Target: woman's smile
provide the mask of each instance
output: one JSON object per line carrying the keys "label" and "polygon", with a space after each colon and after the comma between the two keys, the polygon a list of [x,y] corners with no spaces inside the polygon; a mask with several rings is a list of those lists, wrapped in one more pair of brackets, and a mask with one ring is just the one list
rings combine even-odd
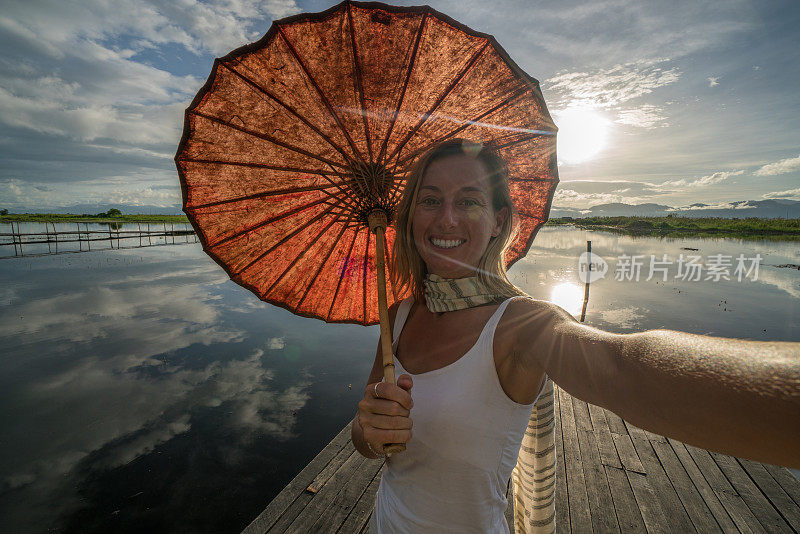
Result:
{"label": "woman's smile", "polygon": [[445,249],[452,249],[460,246],[466,242],[466,240],[456,239],[441,239],[432,237],[430,240],[431,243],[438,248]]}

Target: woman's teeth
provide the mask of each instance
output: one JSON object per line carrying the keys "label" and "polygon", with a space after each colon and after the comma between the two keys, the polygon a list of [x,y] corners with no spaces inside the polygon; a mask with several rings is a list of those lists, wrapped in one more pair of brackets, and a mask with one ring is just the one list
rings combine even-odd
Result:
{"label": "woman's teeth", "polygon": [[465,242],[465,240],[444,240],[431,238],[430,240],[436,247],[443,248],[453,248],[459,246]]}

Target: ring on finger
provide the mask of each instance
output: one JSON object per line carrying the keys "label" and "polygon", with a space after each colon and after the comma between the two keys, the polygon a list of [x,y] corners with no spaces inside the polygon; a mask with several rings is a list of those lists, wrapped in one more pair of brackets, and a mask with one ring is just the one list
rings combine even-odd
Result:
{"label": "ring on finger", "polygon": [[378,393],[377,388],[380,383],[380,382],[376,383],[375,382],[374,390],[374,394],[375,398],[382,398]]}

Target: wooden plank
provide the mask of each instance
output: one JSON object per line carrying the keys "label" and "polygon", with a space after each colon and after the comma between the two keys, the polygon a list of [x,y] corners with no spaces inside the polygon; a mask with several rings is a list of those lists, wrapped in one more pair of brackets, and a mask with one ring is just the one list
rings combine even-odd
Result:
{"label": "wooden plank", "polygon": [[664,510],[662,504],[658,498],[658,492],[652,488],[648,479],[647,475],[633,471],[625,470],[624,472],[632,489],[640,513],[649,533],[665,533],[671,531],[671,515]]}
{"label": "wooden plank", "polygon": [[[281,515],[274,524],[267,532],[284,532],[293,521],[299,516],[306,513],[306,507],[310,504],[316,493],[306,488],[295,500]],[[329,464],[330,467],[332,465],[336,468],[330,474],[331,477],[354,454],[358,454],[349,438],[345,446]],[[318,488],[317,492],[321,489],[330,477],[323,481],[322,486]]]}
{"label": "wooden plank", "polygon": [[781,486],[796,504],[800,505],[800,481],[786,468],[781,466],[769,464],[762,464],[765,468]]}
{"label": "wooden plank", "polygon": [[347,460],[355,450],[351,440],[339,452],[314,478],[311,483],[307,486],[305,491],[314,494],[318,492],[331,477]]}
{"label": "wooden plank", "polygon": [[354,508],[361,497],[367,489],[383,465],[382,459],[365,459],[342,489],[341,487],[332,502],[324,510],[308,532],[336,532]]}
{"label": "wooden plank", "polygon": [[[585,480],[593,530],[597,532],[619,532],[619,526],[614,509],[613,502],[603,466],[600,461],[595,435],[592,430],[578,429],[578,439]],[[576,411],[581,410],[573,404]],[[585,414],[588,420],[588,409]]]}
{"label": "wooden plank", "polygon": [[646,474],[646,471],[636,451],[630,436],[628,435],[612,434],[614,446],[625,470],[634,471],[642,474]]}
{"label": "wooden plank", "polygon": [[650,441],[665,443],[667,442],[667,438],[664,436],[658,435],[646,430],[642,430],[646,435]]}
{"label": "wooden plank", "polygon": [[350,441],[350,425],[346,425],[323,450],[318,453],[309,463],[267,506],[242,532],[246,534],[258,534],[266,532],[305,490],[315,477]]}
{"label": "wooden plank", "polygon": [[367,529],[370,517],[375,505],[375,498],[381,479],[381,471],[378,471],[373,479],[356,504],[351,512],[342,524],[337,532],[344,534],[349,534],[355,532],[360,532]]}
{"label": "wooden plank", "polygon": [[627,478],[623,469],[605,465],[604,469],[608,482],[612,498],[614,509],[619,527],[622,533],[627,534],[631,532],[647,532],[643,519]]}
{"label": "wooden plank", "polygon": [[597,437],[597,443],[602,464],[622,469],[623,467],[617,453],[606,417],[604,408],[589,403],[588,407],[594,430]]}
{"label": "wooden plank", "polygon": [[738,530],[744,533],[750,532],[757,533],[765,532],[763,527],[729,482],[707,450],[684,444],[686,449],[734,522]]}
{"label": "wooden plank", "polygon": [[736,525],[730,516],[690,455],[682,442],[669,438],[668,442],[671,446],[675,454],[684,468],[690,479],[720,527],[725,532],[736,530]]}
{"label": "wooden plank", "polygon": [[791,528],[783,519],[768,500],[753,482],[735,458],[713,451],[709,451],[714,460],[761,524],[768,533],[789,532]]}
{"label": "wooden plank", "polygon": [[634,425],[627,421],[623,421],[624,424],[628,432],[627,433],[632,437],[637,437],[641,439],[649,439],[648,433],[642,429]]}
{"label": "wooden plank", "polygon": [[624,435],[629,433],[621,417],[615,413],[609,410],[605,410],[605,415],[611,432],[617,434]]}
{"label": "wooden plank", "polygon": [[577,429],[570,395],[562,389],[559,393],[561,403],[560,407],[562,420],[562,434],[564,445],[564,454],[566,473],[568,504],[571,530],[575,532],[585,532],[590,531],[592,527],[590,511],[578,441]]}
{"label": "wooden plank", "polygon": [[573,411],[576,422],[576,426],[578,430],[594,431],[588,409],[587,403],[582,400],[572,396]]}
{"label": "wooden plank", "polygon": [[761,463],[746,459],[738,458],[739,462],[758,487],[776,509],[783,518],[796,532],[800,532],[800,508],[775,480]]}
{"label": "wooden plank", "polygon": [[555,512],[556,530],[560,533],[571,534],[569,515],[565,458],[564,457],[564,443],[562,433],[562,429],[560,407],[561,403],[559,390],[562,389],[554,384],[554,415],[556,462]]}
{"label": "wooden plank", "polygon": [[718,532],[722,530],[710,510],[697,490],[673,450],[668,443],[650,442],[678,495],[698,532]]}
{"label": "wooden plank", "polygon": [[[696,530],[684,508],[670,480],[654,452],[650,441],[633,436],[632,441],[636,452],[646,472],[646,479],[652,491],[655,495],[664,513],[668,517],[671,529],[675,532],[692,532]],[[641,501],[637,492],[637,487],[632,483],[634,493],[637,497],[637,502]],[[642,500],[646,497],[642,496]]]}
{"label": "wooden plank", "polygon": [[[311,528],[335,499],[340,492],[344,491],[349,482],[356,474],[366,459],[354,450],[345,463],[338,469],[324,486],[313,497],[302,511],[288,526],[285,531],[291,533],[300,533],[304,534],[315,531]],[[276,532],[284,531],[276,528]]]}

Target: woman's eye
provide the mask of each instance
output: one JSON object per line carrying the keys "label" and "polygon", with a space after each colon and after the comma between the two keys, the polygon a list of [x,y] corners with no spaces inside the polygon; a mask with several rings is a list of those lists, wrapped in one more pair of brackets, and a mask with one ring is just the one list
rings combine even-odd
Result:
{"label": "woman's eye", "polygon": [[473,199],[465,199],[464,202],[467,207],[472,207],[480,205],[480,204],[477,200]]}
{"label": "woman's eye", "polygon": [[420,203],[427,206],[435,205],[437,202],[437,200],[431,197],[430,197],[423,199]]}

